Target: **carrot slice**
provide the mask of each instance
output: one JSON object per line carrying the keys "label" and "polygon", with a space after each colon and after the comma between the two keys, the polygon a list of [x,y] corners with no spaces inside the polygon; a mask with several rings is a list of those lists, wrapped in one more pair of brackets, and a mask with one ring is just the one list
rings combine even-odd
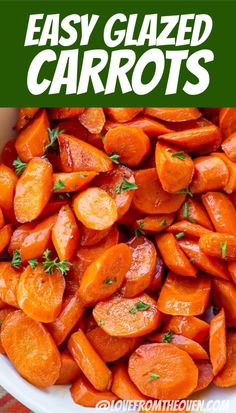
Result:
{"label": "carrot slice", "polygon": [[64,119],[77,117],[83,113],[85,109],[86,108],[51,108],[47,111],[49,111],[49,115],[51,119]]}
{"label": "carrot slice", "polygon": [[119,399],[126,400],[148,400],[148,398],[143,395],[138,389],[129,377],[128,370],[127,366],[123,363],[119,363],[112,368],[113,378],[111,391],[119,397]]}
{"label": "carrot slice", "polygon": [[171,148],[167,145],[162,143],[157,142],[156,147],[155,153],[156,167],[159,178],[161,183],[164,190],[170,193],[175,193],[189,186],[193,177],[194,171],[194,164],[192,160],[189,155],[175,148]]}
{"label": "carrot slice", "polygon": [[128,272],[132,262],[132,255],[129,247],[125,244],[121,243],[110,248],[104,252],[101,256],[91,263],[84,273],[80,283],[80,287],[78,293],[86,305],[91,305],[101,300],[103,300],[109,297],[119,289],[123,282],[127,272]]}
{"label": "carrot slice", "polygon": [[188,197],[177,213],[176,217],[178,221],[184,220],[186,217],[186,207],[187,209],[187,217],[189,221],[200,225],[210,230],[213,230],[213,227],[208,215],[202,204],[196,200],[192,198]]}
{"label": "carrot slice", "polygon": [[28,316],[37,321],[40,321],[45,323],[49,323],[54,321],[60,313],[62,305],[62,301],[65,287],[65,280],[63,275],[58,271],[53,272],[53,274],[47,274],[41,265],[37,265],[34,270],[28,265],[21,275],[17,288],[17,299],[20,307]]}
{"label": "carrot slice", "polygon": [[203,360],[197,360],[195,362],[198,369],[198,382],[197,386],[194,390],[194,393],[203,389],[209,386],[211,382],[212,382],[214,377],[211,363],[209,361]]}
{"label": "carrot slice", "polygon": [[217,375],[214,379],[213,382],[216,386],[221,387],[230,387],[235,385],[236,383],[236,333],[233,331],[228,331],[227,334],[227,339],[226,343],[227,355],[226,363],[223,368]]}
{"label": "carrot slice", "polygon": [[52,240],[58,256],[60,260],[66,259],[69,261],[71,261],[76,251],[78,243],[79,236],[79,232],[76,220],[73,212],[69,205],[67,205],[62,207],[58,214],[57,219],[52,229]]}
{"label": "carrot slice", "polygon": [[103,230],[108,228],[112,226],[117,219],[117,208],[114,200],[110,196],[107,192],[100,188],[89,188],[84,191],[76,196],[73,201],[73,206],[75,214],[78,220],[82,222],[85,226],[91,229],[99,230]]}
{"label": "carrot slice", "polygon": [[150,215],[140,219],[136,220],[135,224],[134,225],[134,229],[140,228],[145,233],[151,234],[160,232],[167,228],[170,224],[171,225],[174,219],[174,214],[163,214],[159,215]]}
{"label": "carrot slice", "polygon": [[211,231],[205,228],[200,225],[193,223],[190,222],[186,220],[184,220],[175,223],[168,228],[167,227],[167,232],[174,233],[172,234],[177,234],[183,232],[184,232],[184,234],[189,236],[195,238],[199,239],[201,236],[206,234],[211,233]]}
{"label": "carrot slice", "polygon": [[218,374],[220,370],[221,371],[225,364],[227,359],[226,338],[226,330],[225,313],[223,307],[220,312],[210,321],[210,334],[209,345],[210,359],[212,364],[214,376]]}
{"label": "carrot slice", "polygon": [[192,182],[190,186],[190,190],[193,194],[206,192],[213,190],[218,190],[222,189],[227,185],[229,177],[229,171],[227,167],[224,162],[220,158],[211,156],[205,156],[203,157],[195,158],[194,163],[195,170]]}
{"label": "carrot slice", "polygon": [[82,172],[60,173],[54,173],[53,176],[53,188],[55,193],[75,192],[76,191],[84,189],[94,178],[97,174],[96,172],[90,171],[80,171]]}
{"label": "carrot slice", "polygon": [[4,321],[1,330],[1,336],[2,344],[8,357],[20,374],[28,381],[32,384],[38,387],[47,387],[55,383],[59,376],[61,365],[60,354],[53,340],[50,335],[42,324],[30,318],[20,310],[17,310],[9,314]]}
{"label": "carrot slice", "polygon": [[16,124],[15,129],[18,131],[22,129],[24,127],[33,119],[35,115],[39,110],[39,108],[19,108],[17,123]]}
{"label": "carrot slice", "polygon": [[159,297],[157,301],[157,306],[160,311],[166,314],[187,316],[200,315],[205,311],[209,301],[211,286],[211,282],[209,278],[204,275],[200,275],[196,278],[187,278],[181,277],[171,272],[170,271],[161,289]]}
{"label": "carrot slice", "polygon": [[0,159],[3,164],[10,168],[14,167],[13,166],[13,162],[17,157],[18,155],[15,148],[15,143],[16,139],[11,139],[7,141],[2,150],[2,152],[0,155]]}
{"label": "carrot slice", "polygon": [[27,165],[25,170],[17,182],[14,200],[14,209],[17,220],[21,223],[30,222],[39,216],[48,202],[52,192],[52,166],[46,159],[38,158],[33,158]]}
{"label": "carrot slice", "polygon": [[87,333],[87,337],[90,342],[98,354],[100,355],[104,362],[110,362],[115,361],[119,359],[132,351],[137,348],[140,343],[140,339],[136,338],[114,337],[109,335],[98,326]]}
{"label": "carrot slice", "polygon": [[144,109],[142,108],[105,108],[105,112],[114,120],[122,123],[128,121],[132,119]]}
{"label": "carrot slice", "polygon": [[140,337],[148,333],[153,331],[160,326],[161,320],[161,314],[158,310],[154,300],[146,294],[141,294],[134,298],[124,298],[119,295],[116,295],[103,302],[100,302],[94,307],[93,312],[94,317],[97,322],[106,333],[112,336],[123,337]]}
{"label": "carrot slice", "polygon": [[225,312],[226,318],[226,319],[232,326],[236,326],[236,309],[235,305],[236,299],[236,287],[233,283],[223,280],[212,279],[212,296],[214,304],[221,308],[223,307]]}
{"label": "carrot slice", "polygon": [[8,224],[1,228],[0,231],[0,254],[6,249],[9,244],[13,232],[12,225],[13,224]]}
{"label": "carrot slice", "polygon": [[117,400],[117,398],[112,392],[108,391],[106,391],[102,392],[95,389],[84,376],[82,376],[72,385],[71,390],[71,394],[73,399],[75,403],[79,404],[80,406],[89,407],[96,407],[97,403],[98,403],[105,400],[109,402]]}
{"label": "carrot slice", "polygon": [[24,241],[24,240],[36,226],[35,223],[29,223],[21,225],[13,231],[8,249],[9,254],[13,255],[14,250],[18,249],[19,251]]}
{"label": "carrot slice", "polygon": [[[172,132],[173,129],[154,119],[147,116],[139,115],[133,119],[129,121],[122,123],[125,126],[130,126],[135,128],[142,129],[144,133],[151,137],[161,135],[167,133]],[[112,121],[108,119],[105,124],[105,129],[108,130],[115,128],[122,125],[118,122]]]}
{"label": "carrot slice", "polygon": [[154,244],[149,240],[142,236],[138,236],[140,237],[135,237],[128,242],[128,246],[130,247],[132,254],[132,263],[126,274],[122,292],[125,297],[133,297],[137,295],[149,287],[154,274],[156,263],[156,250]]}
{"label": "carrot slice", "polygon": [[0,354],[5,354],[5,351],[2,345],[1,338],[1,327],[3,323],[6,318],[10,313],[15,311],[15,309],[11,308],[3,308],[5,309],[0,309]]}
{"label": "carrot slice", "polygon": [[205,207],[208,213],[216,231],[219,232],[231,234],[236,236],[236,210],[233,203],[228,196],[220,192],[208,192],[202,196],[202,200]]}
{"label": "carrot slice", "polygon": [[228,169],[229,173],[229,178],[224,190],[227,194],[231,194],[235,189],[236,191],[236,165],[223,153],[219,153],[215,152],[217,153],[212,153],[211,156],[216,157],[222,160],[225,164]]}
{"label": "carrot slice", "polygon": [[[46,218],[54,214],[58,213],[60,209],[64,206],[68,204],[68,194],[66,194],[65,197],[65,199],[62,195],[58,200],[56,197],[52,197],[49,201],[48,203],[41,213],[39,218],[42,219]],[[63,199],[60,199],[61,198]]]}
{"label": "carrot slice", "polygon": [[147,292],[154,293],[156,293],[159,289],[162,283],[164,272],[165,266],[164,268],[164,263],[160,255],[158,254],[157,254],[155,270],[153,275],[152,280],[150,284],[147,289]]}
{"label": "carrot slice", "polygon": [[130,357],[128,371],[131,379],[141,392],[145,395],[156,399],[165,400],[176,400],[186,397],[193,392],[197,385],[198,375],[198,369],[189,355],[184,351],[171,344],[165,343],[155,343],[151,344],[145,344],[139,347]]}
{"label": "carrot slice", "polygon": [[69,135],[63,134],[59,134],[58,139],[60,152],[62,172],[75,172],[86,171],[105,172],[111,170],[113,166],[112,162],[105,153],[91,145],[81,140]]}
{"label": "carrot slice", "polygon": [[177,241],[173,234],[164,233],[160,235],[156,236],[156,241],[158,248],[165,263],[168,268],[175,273],[183,276],[196,277],[197,270],[191,263],[179,246]]}
{"label": "carrot slice", "polygon": [[183,202],[185,198],[186,194],[185,193],[177,195],[170,194],[163,190],[155,168],[140,170],[135,172],[135,181],[138,188],[135,193],[132,203],[132,207],[139,212],[146,214],[165,214],[172,213],[178,210]]}
{"label": "carrot slice", "polygon": [[236,132],[233,132],[228,138],[224,140],[221,146],[223,150],[227,156],[232,162],[236,162]]}
{"label": "carrot slice", "polygon": [[5,223],[3,213],[1,207],[0,209],[0,229],[3,227]]}
{"label": "carrot slice", "polygon": [[91,345],[84,333],[80,329],[70,337],[68,344],[68,348],[72,355],[75,360],[86,377],[95,388],[97,390],[104,391],[109,389],[111,385],[111,372],[104,362],[96,352]]}
{"label": "carrot slice", "polygon": [[199,240],[199,244],[200,248],[205,254],[218,258],[223,258],[226,260],[236,260],[236,236],[227,234],[219,233],[212,233],[207,234],[203,235]]}
{"label": "carrot slice", "polygon": [[60,131],[64,131],[63,133],[67,135],[70,135],[86,142],[88,141],[88,136],[89,132],[88,131],[80,122],[78,118],[69,118],[63,120],[56,124],[56,126],[59,130]]}
{"label": "carrot slice", "polygon": [[92,246],[98,243],[102,240],[108,235],[111,230],[111,228],[110,227],[104,230],[93,230],[86,227],[81,223],[79,222],[78,226],[79,230],[79,244],[83,247]]}
{"label": "carrot slice", "polygon": [[159,119],[170,122],[181,122],[200,118],[201,116],[201,112],[196,108],[145,108],[144,110],[144,114],[159,118]]}
{"label": "carrot slice", "polygon": [[78,377],[81,373],[81,371],[79,367],[73,358],[68,351],[65,350],[60,354],[61,358],[61,367],[59,377],[56,382],[55,384],[60,385],[65,385],[73,383]]}
{"label": "carrot slice", "polygon": [[94,134],[99,133],[102,131],[105,123],[105,116],[102,108],[86,108],[83,113],[79,116],[79,120],[81,123],[89,132]]}
{"label": "carrot slice", "polygon": [[1,207],[4,214],[7,218],[11,217],[13,208],[13,203],[15,188],[17,181],[17,177],[15,174],[10,168],[3,164],[0,164],[0,207]]}
{"label": "carrot slice", "polygon": [[167,330],[165,331],[171,330],[173,333],[180,334],[186,337],[198,342],[200,344],[202,344],[207,336],[209,332],[209,324],[202,320],[196,317],[192,316],[173,316],[167,324],[165,329]]}
{"label": "carrot slice", "polygon": [[104,142],[104,146],[105,150],[108,155],[112,155],[114,153],[119,155],[119,161],[125,164],[130,167],[133,167],[138,165],[143,161],[150,151],[150,141],[148,136],[141,130],[137,128],[130,127],[124,126],[120,126],[110,130],[106,133]]}
{"label": "carrot slice", "polygon": [[236,131],[236,109],[234,108],[221,108],[220,111],[219,120],[219,124],[224,138],[225,138],[229,137],[232,133]]}
{"label": "carrot slice", "polygon": [[19,307],[16,295],[16,291],[18,283],[20,277],[20,273],[15,269],[12,267],[11,263],[7,262],[0,262],[0,297],[3,302],[8,304],[14,307]]}
{"label": "carrot slice", "polygon": [[[201,360],[205,360],[209,358],[207,353],[203,347],[198,343],[182,335],[174,334],[171,332],[170,338],[168,338],[169,342],[173,345],[188,353],[193,359]],[[154,343],[161,343],[165,342],[168,333],[154,333],[148,337],[148,340]]]}

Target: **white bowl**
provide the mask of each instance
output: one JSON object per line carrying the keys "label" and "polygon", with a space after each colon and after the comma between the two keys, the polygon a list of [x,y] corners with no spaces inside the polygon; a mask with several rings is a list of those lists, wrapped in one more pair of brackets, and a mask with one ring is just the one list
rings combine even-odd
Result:
{"label": "white bowl", "polygon": [[[95,409],[89,408],[84,408],[74,403],[70,395],[69,386],[53,386],[45,390],[38,389],[30,384],[21,377],[9,361],[5,356],[0,355],[0,385],[26,406],[36,413],[77,413],[81,411],[89,413],[93,413]],[[236,396],[235,387],[224,389],[220,389],[212,385],[207,390],[194,394],[192,399],[202,399],[206,403],[211,400],[229,400],[229,409],[225,410],[208,407],[207,413],[211,413],[215,412],[219,413],[236,411]],[[0,108],[0,152],[6,142],[14,136],[12,128],[15,124],[17,113],[16,109],[8,108]]]}

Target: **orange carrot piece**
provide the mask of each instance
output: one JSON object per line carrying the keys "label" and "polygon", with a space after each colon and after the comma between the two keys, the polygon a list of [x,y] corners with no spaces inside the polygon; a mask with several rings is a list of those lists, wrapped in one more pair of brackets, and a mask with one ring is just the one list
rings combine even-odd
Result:
{"label": "orange carrot piece", "polygon": [[143,395],[134,384],[129,376],[128,371],[128,366],[121,362],[117,364],[116,364],[112,370],[113,376],[112,386],[111,389],[113,393],[117,395],[119,399],[126,400],[148,400],[148,398]]}
{"label": "orange carrot piece", "polygon": [[213,190],[219,190],[225,188],[228,182],[229,176],[229,171],[227,167],[224,162],[220,158],[211,156],[203,156],[205,157],[194,158],[194,164],[195,170],[192,182],[190,186],[190,190],[193,194],[205,192]]}
{"label": "orange carrot piece", "polygon": [[34,117],[39,110],[39,108],[19,108],[17,123],[16,124],[15,128],[18,132],[20,130],[28,124]]}
{"label": "orange carrot piece", "polygon": [[78,223],[79,233],[79,245],[83,247],[92,246],[98,243],[102,240],[108,235],[111,230],[111,227],[108,228],[104,230],[93,230],[86,227],[80,222]]}
{"label": "orange carrot piece", "polygon": [[236,335],[234,331],[233,330],[227,332],[227,339],[226,343],[227,355],[226,363],[223,368],[217,375],[214,379],[213,382],[217,387],[230,387],[235,385],[236,383]]}
{"label": "orange carrot piece", "polygon": [[55,223],[52,229],[52,241],[55,248],[58,256],[60,260],[66,259],[70,262],[72,260],[77,248],[78,244],[79,236],[79,232],[76,220],[73,212],[69,205],[66,205],[61,208],[59,212]]}
{"label": "orange carrot piece", "polygon": [[[65,195],[65,199],[62,195],[62,197],[60,197],[60,195],[58,200],[56,197],[52,197],[41,213],[39,218],[42,219],[46,218],[59,212],[60,209],[64,206],[68,204],[68,197],[69,196]],[[63,198],[63,199],[59,199],[61,198]]]}
{"label": "orange carrot piece", "polygon": [[226,330],[225,313],[223,307],[220,312],[210,321],[210,331],[209,346],[210,358],[212,365],[213,371],[214,377],[221,371],[225,364],[227,359],[226,338]]}
{"label": "orange carrot piece", "polygon": [[224,138],[228,138],[232,133],[236,131],[236,108],[222,108],[220,109],[219,120],[219,124]]}
{"label": "orange carrot piece", "polygon": [[17,181],[17,177],[14,172],[10,168],[3,164],[0,164],[0,206],[6,218],[12,217],[11,216],[13,208],[13,203],[15,188]]}
{"label": "orange carrot piece", "polygon": [[27,162],[36,157],[41,157],[45,152],[45,148],[49,143],[49,136],[48,129],[50,126],[46,110],[44,109],[39,112],[36,115],[33,119],[18,135],[15,143],[15,147],[18,154],[20,158],[23,162]]}
{"label": "orange carrot piece", "polygon": [[235,304],[236,300],[236,286],[232,283],[228,281],[223,280],[213,279],[212,282],[212,295],[213,303],[220,308],[224,308],[226,319],[232,326],[236,326],[236,308]]}
{"label": "orange carrot piece", "polygon": [[20,276],[20,272],[13,268],[10,262],[0,262],[0,299],[5,303],[17,308],[19,307],[17,297],[16,291]]}
{"label": "orange carrot piece", "polygon": [[0,229],[3,227],[5,223],[3,213],[1,207],[0,209]]}
{"label": "orange carrot piece", "polygon": [[200,237],[199,242],[200,249],[206,254],[218,258],[223,258],[226,260],[236,260],[236,236],[227,234],[219,233],[212,233],[207,234]]}
{"label": "orange carrot piece", "polygon": [[221,146],[223,150],[227,156],[232,162],[236,162],[236,131],[229,136],[229,137],[224,140]]}
{"label": "orange carrot piece", "polygon": [[172,332],[176,334],[180,334],[197,342],[201,345],[209,334],[209,324],[202,320],[196,317],[192,316],[175,316],[170,319],[170,320],[165,327],[166,332],[167,331],[171,330]]}
{"label": "orange carrot piece", "polygon": [[0,229],[0,254],[6,249],[10,242],[11,237],[13,232],[12,225],[13,224],[8,224],[6,225]]}
{"label": "orange carrot piece", "polygon": [[159,289],[161,286],[164,273],[164,269],[165,269],[163,260],[162,259],[158,252],[157,254],[156,263],[156,264],[154,273],[150,284],[147,289],[147,292],[154,293],[156,293]]}
{"label": "orange carrot piece", "polygon": [[105,108],[105,111],[107,115],[113,119],[113,120],[121,123],[126,122],[132,120],[135,116],[141,112],[142,112],[143,108]]}
{"label": "orange carrot piece", "polygon": [[60,354],[61,358],[61,367],[59,377],[57,380],[55,384],[60,385],[66,385],[71,384],[80,376],[81,372],[80,368],[79,367],[73,358],[67,350],[65,350]]}
{"label": "orange carrot piece", "polygon": [[56,126],[59,130],[60,131],[64,131],[63,133],[67,135],[70,135],[86,142],[88,141],[88,136],[89,132],[88,131],[80,122],[78,118],[70,118],[62,120],[60,122],[56,124]]}
{"label": "orange carrot piece", "polygon": [[54,173],[53,176],[53,185],[54,193],[60,193],[73,192],[84,189],[94,178],[97,174],[96,172],[90,171],[80,171],[82,172],[60,173]]}
{"label": "orange carrot piece", "polygon": [[83,113],[79,116],[79,120],[81,123],[89,132],[94,134],[99,133],[102,131],[105,123],[105,116],[102,108],[86,108]]}
{"label": "orange carrot piece", "polygon": [[200,118],[201,116],[201,112],[196,108],[145,108],[144,110],[144,114],[158,118],[165,121],[172,122],[181,122]]}
{"label": "orange carrot piece", "polygon": [[[173,129],[168,126],[168,127],[164,124],[154,119],[147,116],[139,115],[133,119],[129,121],[122,123],[125,126],[130,126],[135,128],[142,129],[144,133],[151,137],[156,136],[154,137],[167,133],[172,132]],[[112,121],[108,119],[105,124],[105,129],[108,130],[115,128],[122,125],[118,122]]]}
{"label": "orange carrot piece", "polygon": [[16,139],[11,139],[7,141],[2,150],[2,152],[0,155],[0,159],[3,164],[10,168],[13,168],[13,161],[16,159],[18,155],[15,148],[15,143]]}
{"label": "orange carrot piece", "polygon": [[3,308],[5,309],[0,309],[0,354],[5,354],[5,351],[2,345],[1,338],[1,327],[5,319],[8,315],[9,314],[14,311],[16,310],[13,308]]}
{"label": "orange carrot piece", "polygon": [[[200,225],[210,230],[213,230],[213,227],[208,215],[202,204],[196,200],[192,198],[188,197],[186,200],[188,212],[188,219],[192,222]],[[181,221],[186,218],[186,211],[184,211],[184,205],[185,207],[184,203],[179,210],[176,215],[177,221]]]}
{"label": "orange carrot piece", "polygon": [[157,233],[163,231],[170,225],[171,225],[174,219],[174,214],[161,214],[159,215],[149,215],[143,218],[136,220],[134,225],[134,229],[141,228],[141,230],[148,234]]}
{"label": "orange carrot piece", "polygon": [[83,113],[85,109],[86,108],[52,108],[47,111],[49,111],[49,115],[51,119],[65,119],[77,117]]}
{"label": "orange carrot piece", "polygon": [[205,360],[196,360],[195,363],[198,369],[198,383],[196,388],[195,388],[193,393],[194,393],[208,387],[213,380],[214,377],[211,363],[209,361]]}
{"label": "orange carrot piece", "polygon": [[70,390],[71,392],[72,397],[75,403],[79,404],[80,406],[89,407],[96,407],[97,403],[101,401],[105,400],[109,402],[117,400],[117,398],[112,392],[108,391],[101,392],[101,391],[96,390],[86,378],[87,377],[81,376],[73,384]]}
{"label": "orange carrot piece", "polygon": [[202,196],[202,200],[205,207],[208,213],[216,231],[219,232],[231,234],[236,236],[236,210],[232,201],[227,195],[220,192],[208,192]]}
{"label": "orange carrot piece", "polygon": [[175,234],[182,232],[191,237],[199,239],[201,236],[206,234],[211,233],[211,231],[204,227],[200,225],[193,223],[190,222],[186,220],[182,220],[184,221],[179,221],[173,224],[168,228],[167,227],[167,232]]}
{"label": "orange carrot piece", "polygon": [[219,153],[215,152],[217,153],[212,153],[211,156],[216,157],[222,160],[225,164],[228,169],[229,173],[229,178],[227,183],[225,187],[224,186],[224,190],[227,194],[231,194],[235,189],[236,191],[236,165],[223,153]]}
{"label": "orange carrot piece", "polygon": [[12,255],[13,255],[14,250],[20,250],[22,246],[24,239],[29,235],[31,231],[33,231],[36,225],[35,223],[29,223],[21,225],[13,231],[8,249],[9,254]]}

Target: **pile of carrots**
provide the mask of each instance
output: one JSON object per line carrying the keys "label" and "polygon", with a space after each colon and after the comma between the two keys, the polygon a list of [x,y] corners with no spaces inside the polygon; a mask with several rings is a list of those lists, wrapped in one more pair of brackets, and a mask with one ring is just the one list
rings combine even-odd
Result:
{"label": "pile of carrots", "polygon": [[69,384],[73,401],[84,406],[95,406],[99,400],[168,400],[181,400],[213,383],[221,388],[236,385],[236,312],[236,108],[208,109],[184,108],[20,108],[16,126],[17,136],[6,144],[1,154],[0,181],[0,351],[7,356],[20,374],[33,385],[43,388],[55,384]]}

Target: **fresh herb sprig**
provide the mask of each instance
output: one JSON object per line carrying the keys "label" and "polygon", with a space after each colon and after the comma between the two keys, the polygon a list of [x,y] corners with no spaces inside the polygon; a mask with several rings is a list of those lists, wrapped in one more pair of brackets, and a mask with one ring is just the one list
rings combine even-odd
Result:
{"label": "fresh herb sprig", "polygon": [[119,194],[128,190],[137,190],[138,188],[139,187],[135,184],[131,182],[124,178],[123,179],[121,183],[116,185],[115,190],[117,194]]}
{"label": "fresh herb sprig", "polygon": [[11,266],[18,269],[21,266],[22,262],[20,252],[17,248],[16,250],[14,250],[12,259],[11,264]]}
{"label": "fresh herb sprig", "polygon": [[72,263],[71,263],[66,259],[59,261],[58,257],[54,258],[56,259],[51,259],[50,254],[51,256],[51,251],[48,249],[47,248],[44,252],[42,257],[43,259],[42,265],[46,273],[51,274],[56,270],[56,269],[60,271],[62,275],[67,275],[67,273],[69,270]]}
{"label": "fresh herb sprig", "polygon": [[48,145],[46,145],[45,150],[46,151],[47,151],[51,148],[54,148],[55,146],[55,144],[58,138],[58,134],[61,134],[65,131],[61,130],[57,129],[59,128],[55,129],[52,129],[48,128],[49,139],[50,141]]}
{"label": "fresh herb sprig", "polygon": [[13,167],[14,165],[16,175],[18,175],[22,174],[22,173],[25,169],[27,165],[28,164],[22,161],[21,160],[19,156],[13,161]]}

